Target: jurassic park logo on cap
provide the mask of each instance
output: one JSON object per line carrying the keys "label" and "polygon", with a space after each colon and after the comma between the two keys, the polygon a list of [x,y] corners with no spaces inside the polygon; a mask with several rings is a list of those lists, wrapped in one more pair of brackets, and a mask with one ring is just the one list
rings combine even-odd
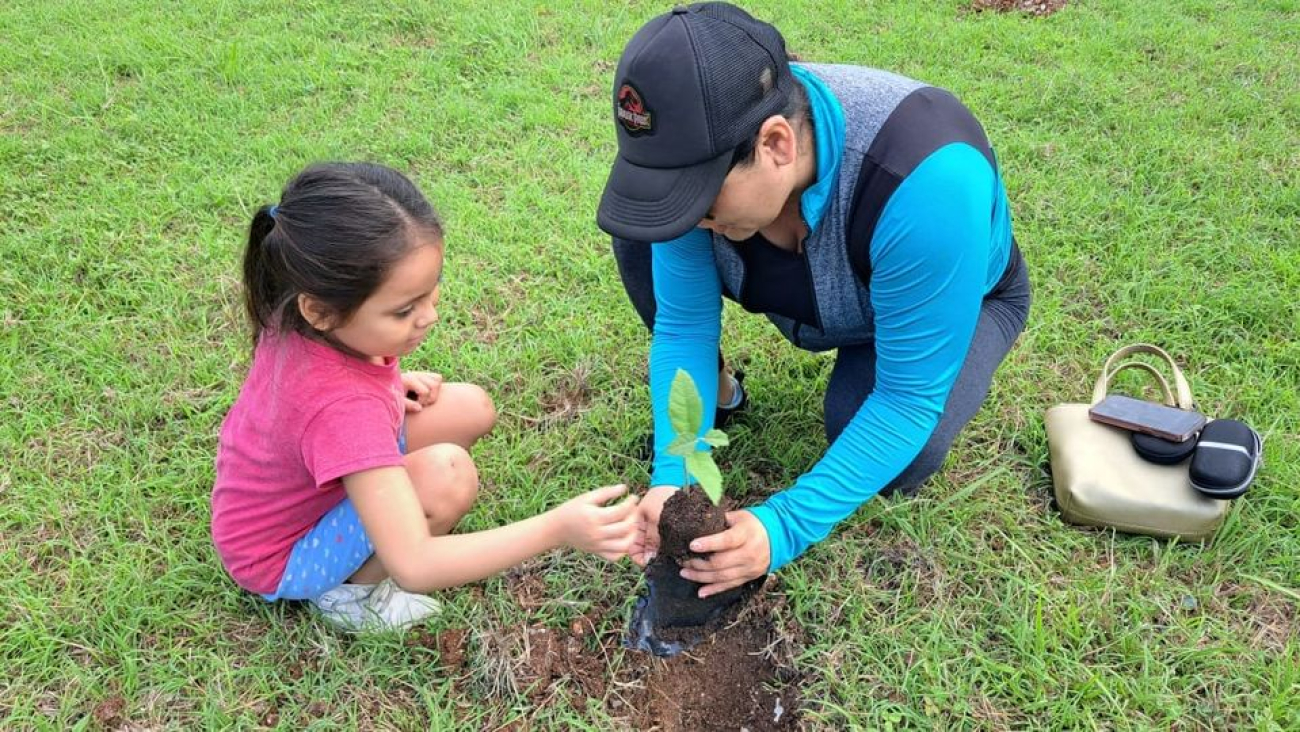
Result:
{"label": "jurassic park logo on cap", "polygon": [[618,90],[616,108],[616,117],[620,124],[632,135],[653,133],[652,118],[652,113],[646,106],[639,92],[631,85],[626,83]]}

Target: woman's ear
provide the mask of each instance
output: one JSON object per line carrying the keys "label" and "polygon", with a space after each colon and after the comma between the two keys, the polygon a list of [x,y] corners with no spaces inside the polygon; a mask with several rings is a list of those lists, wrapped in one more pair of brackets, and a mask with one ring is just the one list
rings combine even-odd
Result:
{"label": "woman's ear", "polygon": [[334,327],[334,315],[331,309],[321,301],[305,293],[300,293],[297,298],[297,305],[302,316],[311,327],[318,331],[327,332]]}
{"label": "woman's ear", "polygon": [[758,147],[764,151],[777,166],[791,165],[796,160],[798,139],[796,132],[789,120],[780,115],[774,115],[765,120],[760,129],[758,139]]}

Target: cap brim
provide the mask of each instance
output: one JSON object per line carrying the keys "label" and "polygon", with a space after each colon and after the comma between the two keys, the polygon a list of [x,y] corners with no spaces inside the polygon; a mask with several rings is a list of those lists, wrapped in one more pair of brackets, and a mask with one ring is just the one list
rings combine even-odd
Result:
{"label": "cap brim", "polygon": [[695,228],[712,206],[728,173],[733,152],[729,151],[713,159],[686,168],[650,168],[633,164],[620,157],[615,161],[598,208],[598,226],[615,237],[649,242],[675,239]]}

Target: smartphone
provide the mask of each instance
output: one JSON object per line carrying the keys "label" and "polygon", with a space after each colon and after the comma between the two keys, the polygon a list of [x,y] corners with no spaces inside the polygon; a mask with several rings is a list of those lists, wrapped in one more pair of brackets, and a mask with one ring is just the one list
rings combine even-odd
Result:
{"label": "smartphone", "polygon": [[1187,410],[1117,394],[1109,394],[1100,402],[1092,406],[1089,411],[1090,418],[1095,421],[1133,431],[1145,433],[1176,442],[1183,442],[1190,438],[1204,426],[1207,417],[1193,410]]}

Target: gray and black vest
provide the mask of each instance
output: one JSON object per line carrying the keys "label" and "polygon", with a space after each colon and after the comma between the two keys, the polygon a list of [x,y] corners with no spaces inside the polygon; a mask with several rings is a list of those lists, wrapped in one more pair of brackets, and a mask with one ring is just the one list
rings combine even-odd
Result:
{"label": "gray and black vest", "polygon": [[[996,165],[989,143],[975,118],[950,93],[892,73],[864,67],[837,65],[801,64],[823,81],[840,102],[845,118],[845,135],[838,177],[818,226],[803,242],[804,258],[814,293],[815,324],[768,312],[764,313],[794,345],[812,352],[868,343],[874,340],[874,319],[869,290],[871,237],[882,209],[903,179],[933,151],[951,142],[966,141],[981,151],[996,170]],[[714,233],[713,249],[723,288],[730,298],[739,300],[746,282],[746,264],[735,243]]]}

